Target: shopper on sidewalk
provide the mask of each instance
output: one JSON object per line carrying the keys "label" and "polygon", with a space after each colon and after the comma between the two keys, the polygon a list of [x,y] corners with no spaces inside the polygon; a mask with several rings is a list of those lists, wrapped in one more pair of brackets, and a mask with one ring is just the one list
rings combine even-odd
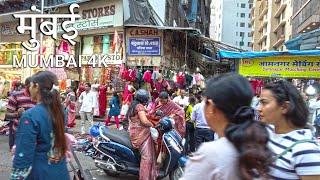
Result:
{"label": "shopper on sidewalk", "polygon": [[209,142],[214,140],[214,133],[210,128],[207,123],[204,112],[205,100],[201,94],[200,94],[198,98],[198,104],[197,104],[193,107],[191,117],[191,121],[195,122],[196,126],[194,131],[195,143],[195,149],[197,150],[202,143],[205,142]]}
{"label": "shopper on sidewalk", "polygon": [[93,117],[94,109],[96,106],[96,102],[95,102],[97,99],[95,94],[90,91],[91,87],[91,84],[89,83],[85,83],[85,91],[81,93],[80,98],[79,96],[79,101],[81,105],[80,111],[79,111],[82,123],[81,130],[81,134],[86,134],[84,133],[88,132],[87,123],[86,121],[90,121],[89,122],[92,127],[93,123]]}
{"label": "shopper on sidewalk", "polygon": [[65,104],[67,112],[67,124],[68,128],[70,128],[75,127],[76,123],[76,95],[72,87],[67,87],[67,94]]}
{"label": "shopper on sidewalk", "polygon": [[120,114],[120,100],[118,95],[117,92],[113,92],[113,96],[109,103],[110,106],[110,110],[108,116],[105,121],[105,125],[108,126],[110,122],[112,116],[113,117],[114,117],[116,123],[116,127],[119,128],[119,117],[118,117]]}
{"label": "shopper on sidewalk", "polygon": [[19,179],[20,180],[28,179],[33,180],[57,180],[70,180],[67,167],[65,154],[67,150],[66,139],[65,140],[64,115],[63,108],[60,100],[60,96],[56,86],[58,83],[57,77],[51,72],[47,71],[43,71],[37,73],[32,77],[29,90],[31,95],[32,100],[36,102],[36,106],[23,113],[22,117],[19,121],[19,126],[17,130],[16,143],[16,148],[13,161],[13,168],[10,179],[13,180]]}
{"label": "shopper on sidewalk", "polygon": [[268,139],[268,133],[265,126],[260,122],[254,120],[254,110],[249,106],[253,97],[253,93],[250,85],[247,79],[237,74],[231,73],[227,73],[211,79],[207,83],[204,102],[204,114],[209,126],[219,135],[220,139],[210,142],[203,143],[200,147],[187,162],[184,176],[179,180],[211,180],[215,179],[224,180],[252,180],[257,179],[264,180],[269,178],[267,174],[272,161],[270,151],[267,147]]}
{"label": "shopper on sidewalk", "polygon": [[15,139],[15,135],[16,129],[18,125],[18,121],[24,111],[28,110],[28,109],[33,107],[35,103],[31,100],[29,89],[30,83],[30,77],[25,80],[25,88],[20,91],[14,92],[9,98],[8,104],[7,105],[7,109],[6,118],[10,121],[9,126],[9,145],[10,151],[14,145]]}

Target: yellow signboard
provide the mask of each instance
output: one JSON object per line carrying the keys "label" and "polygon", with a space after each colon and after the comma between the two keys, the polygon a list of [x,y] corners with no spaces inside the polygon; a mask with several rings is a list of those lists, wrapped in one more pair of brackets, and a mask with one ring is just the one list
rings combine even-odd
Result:
{"label": "yellow signboard", "polygon": [[275,57],[256,58],[252,59],[241,59],[239,66],[239,73],[244,76],[259,77],[278,77],[301,78],[320,78],[320,56],[286,56],[280,57]]}

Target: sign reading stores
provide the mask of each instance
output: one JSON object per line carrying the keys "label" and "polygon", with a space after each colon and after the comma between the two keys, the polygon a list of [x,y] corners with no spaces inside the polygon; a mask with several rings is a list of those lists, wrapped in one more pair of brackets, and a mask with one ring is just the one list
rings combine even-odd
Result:
{"label": "sign reading stores", "polygon": [[244,76],[267,77],[279,77],[302,78],[316,78],[320,77],[320,56],[289,56],[287,57],[272,57],[252,59],[242,59],[240,63],[239,69],[239,73]]}
{"label": "sign reading stores", "polygon": [[146,38],[129,38],[129,55],[145,55],[156,56],[160,56],[161,54],[161,41],[160,37],[148,37]]}
{"label": "sign reading stores", "polygon": [[[83,31],[83,30],[100,28],[104,27],[113,26],[114,24],[114,16],[102,16],[104,17],[86,19],[77,20],[75,23],[71,24],[70,24],[66,26],[67,28],[72,27],[79,31]],[[57,29],[57,32],[60,33],[64,31],[61,25],[59,25]]]}

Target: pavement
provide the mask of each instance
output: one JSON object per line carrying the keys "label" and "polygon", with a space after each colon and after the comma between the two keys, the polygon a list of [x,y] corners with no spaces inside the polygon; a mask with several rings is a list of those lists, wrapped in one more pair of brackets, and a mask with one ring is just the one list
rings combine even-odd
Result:
{"label": "pavement", "polygon": [[[125,175],[121,175],[118,177],[112,177],[108,176],[102,171],[95,167],[94,162],[92,158],[84,155],[84,154],[80,152],[76,152],[78,158],[82,167],[89,170],[94,180],[136,180],[139,178],[135,176]],[[12,157],[10,151],[9,153],[8,140],[8,136],[0,135],[0,180],[5,180],[9,179],[12,165]],[[79,133],[80,131],[80,124],[82,123],[78,119],[76,123],[77,125],[75,128],[69,129],[69,133],[74,134]],[[68,167],[70,171],[70,178],[72,179],[74,174],[71,170],[71,168],[68,164]],[[72,160],[73,164],[77,169],[78,167],[74,160],[73,161]],[[95,118],[95,121],[103,121],[103,119],[101,119]],[[116,125],[111,124],[111,128],[115,126]]]}

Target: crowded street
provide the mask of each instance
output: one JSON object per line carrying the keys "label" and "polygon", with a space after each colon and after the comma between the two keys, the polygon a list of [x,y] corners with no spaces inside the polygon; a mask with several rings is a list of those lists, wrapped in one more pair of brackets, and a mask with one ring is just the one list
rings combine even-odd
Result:
{"label": "crowded street", "polygon": [[320,0],[0,0],[0,180],[197,180],[281,180],[285,179],[320,180]]}

